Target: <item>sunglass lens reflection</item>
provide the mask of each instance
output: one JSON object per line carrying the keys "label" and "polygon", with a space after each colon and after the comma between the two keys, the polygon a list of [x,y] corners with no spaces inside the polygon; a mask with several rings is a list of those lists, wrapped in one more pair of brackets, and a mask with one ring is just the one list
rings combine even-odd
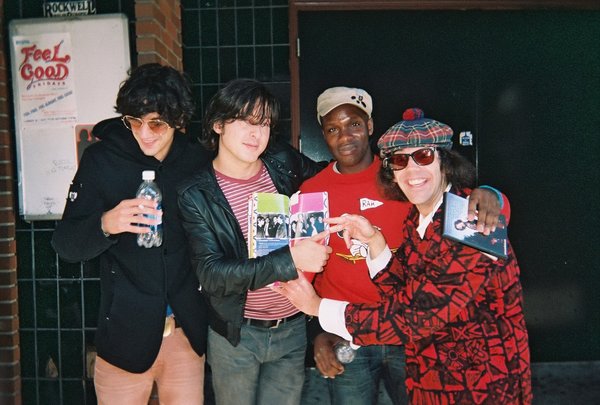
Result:
{"label": "sunglass lens reflection", "polygon": [[147,122],[147,123],[150,129],[155,132],[161,132],[166,129],[168,125],[165,122],[156,120],[157,121],[152,120],[150,121]]}
{"label": "sunglass lens reflection", "polygon": [[138,129],[142,126],[143,122],[141,119],[133,117],[127,116],[124,117],[124,123],[125,121],[127,127],[131,129]]}
{"label": "sunglass lens reflection", "polygon": [[417,164],[421,166],[429,165],[433,162],[435,155],[433,148],[422,148],[410,154],[395,154],[389,157],[389,165],[392,170],[403,170],[408,164],[408,160],[410,156],[415,162]]}
{"label": "sunglass lens reflection", "polygon": [[416,151],[411,155],[417,164],[422,165],[428,165],[432,163],[434,159],[434,150],[429,148],[424,148],[426,149],[421,149]]}
{"label": "sunglass lens reflection", "polygon": [[[162,134],[168,129],[169,125],[165,122],[161,120],[150,120],[146,122],[148,128],[152,131],[157,134]],[[123,119],[126,126],[128,128],[131,130],[140,130],[144,123],[142,119],[136,117],[128,116],[124,116]]]}
{"label": "sunglass lens reflection", "polygon": [[397,154],[389,157],[389,164],[392,170],[399,170],[403,169],[407,166],[409,157],[409,155],[405,154]]}

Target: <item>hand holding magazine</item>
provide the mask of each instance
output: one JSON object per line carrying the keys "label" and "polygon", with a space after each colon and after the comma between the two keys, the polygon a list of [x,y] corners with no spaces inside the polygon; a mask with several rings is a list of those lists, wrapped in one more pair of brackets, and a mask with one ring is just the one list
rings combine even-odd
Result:
{"label": "hand holding magazine", "polygon": [[[328,196],[326,192],[318,192],[314,193],[296,193],[289,197],[283,194],[269,193],[253,193],[249,200],[249,212],[248,241],[249,257],[254,258],[264,255],[280,247],[287,245],[294,246],[298,241],[315,235],[328,228],[328,224],[325,224],[324,219],[329,217]],[[323,244],[327,244],[329,240],[325,240]]]}

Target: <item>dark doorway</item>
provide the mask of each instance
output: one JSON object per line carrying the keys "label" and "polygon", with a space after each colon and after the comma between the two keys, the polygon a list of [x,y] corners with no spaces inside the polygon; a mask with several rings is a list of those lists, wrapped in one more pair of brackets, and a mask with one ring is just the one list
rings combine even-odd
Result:
{"label": "dark doorway", "polygon": [[299,44],[298,74],[299,128],[302,150],[312,157],[321,159],[329,157],[317,126],[315,107],[317,96],[327,87],[342,85],[365,88],[373,97],[376,137],[400,119],[404,108],[419,106],[429,116],[450,124],[456,132],[472,131],[475,145],[459,148],[477,164],[480,184],[492,184],[507,194],[513,204],[509,235],[521,264],[533,361],[599,360],[600,309],[599,216],[595,213],[600,207],[600,15],[597,10],[444,11],[404,10],[301,10],[296,13]]}

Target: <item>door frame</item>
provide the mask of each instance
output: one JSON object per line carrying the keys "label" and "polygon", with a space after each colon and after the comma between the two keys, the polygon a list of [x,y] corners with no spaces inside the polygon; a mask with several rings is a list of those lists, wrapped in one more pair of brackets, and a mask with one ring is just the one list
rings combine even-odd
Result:
{"label": "door frame", "polygon": [[289,22],[289,59],[291,86],[290,112],[291,116],[291,143],[294,147],[299,148],[301,127],[300,112],[300,78],[298,54],[298,48],[299,38],[298,13],[302,11],[341,11],[364,10],[537,10],[559,9],[572,10],[600,10],[600,5],[597,0],[461,0],[430,0],[426,1],[418,0],[329,0],[325,1],[311,0],[290,0],[288,8]]}

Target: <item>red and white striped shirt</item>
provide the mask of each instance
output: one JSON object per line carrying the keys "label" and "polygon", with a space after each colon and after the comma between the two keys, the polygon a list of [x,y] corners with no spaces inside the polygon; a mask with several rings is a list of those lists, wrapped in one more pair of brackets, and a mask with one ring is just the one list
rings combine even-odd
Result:
{"label": "red and white striped shirt", "polygon": [[[248,207],[249,199],[254,192],[260,192],[277,193],[277,190],[264,164],[257,174],[251,178],[244,180],[232,178],[220,173],[215,170],[217,181],[230,205],[243,233],[245,239],[247,240],[248,236]],[[284,297],[273,291],[268,287],[263,287],[253,291],[249,290],[243,315],[247,318],[270,320],[284,318],[293,315],[299,311]]]}

